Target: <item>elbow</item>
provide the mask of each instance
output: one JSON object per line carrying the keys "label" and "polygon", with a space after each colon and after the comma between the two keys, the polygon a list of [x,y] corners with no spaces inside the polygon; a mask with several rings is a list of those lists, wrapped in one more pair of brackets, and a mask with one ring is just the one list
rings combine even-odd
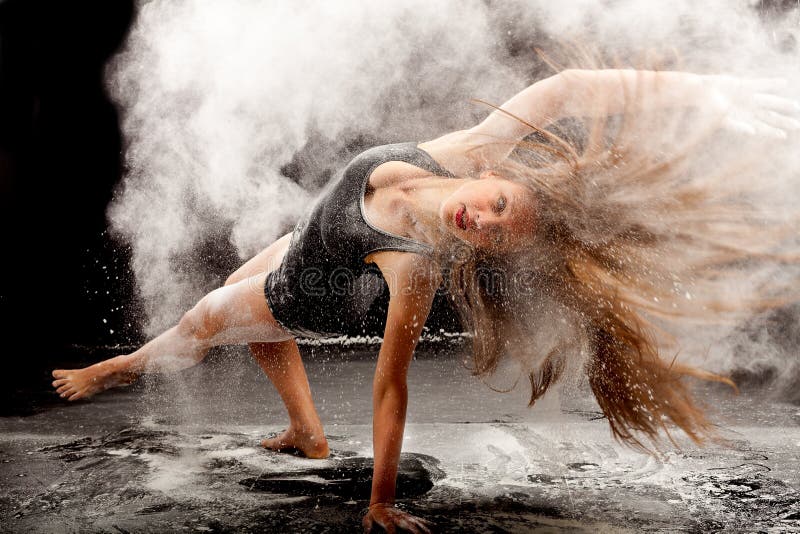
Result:
{"label": "elbow", "polygon": [[604,72],[608,71],[588,69],[569,68],[561,71],[553,77],[555,82],[554,84],[556,92],[561,94],[568,93],[572,94],[578,91],[584,91],[590,87],[597,87],[603,80]]}
{"label": "elbow", "polygon": [[377,380],[373,385],[373,401],[376,406],[382,405],[388,402],[393,403],[407,404],[408,388],[405,380]]}
{"label": "elbow", "polygon": [[568,85],[581,81],[592,73],[596,73],[598,71],[587,70],[589,69],[569,68],[562,70],[552,77],[557,80],[559,85],[563,84]]}

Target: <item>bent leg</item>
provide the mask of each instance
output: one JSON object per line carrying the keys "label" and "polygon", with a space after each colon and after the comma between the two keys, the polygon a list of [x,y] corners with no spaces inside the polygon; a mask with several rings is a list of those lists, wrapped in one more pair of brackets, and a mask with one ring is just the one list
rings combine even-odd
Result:
{"label": "bent leg", "polygon": [[[289,428],[276,437],[262,440],[262,447],[278,451],[301,450],[308,458],[323,458],[329,456],[329,450],[320,419],[315,409],[307,377],[298,347],[293,338],[285,341],[272,343],[256,342],[249,344],[251,354],[278,391],[287,409],[290,421]],[[291,234],[287,234],[261,253],[254,257],[242,266],[227,279],[226,285],[235,284],[258,273],[269,272],[278,267],[290,242]]]}
{"label": "bent leg", "polygon": [[273,343],[250,343],[250,349],[254,358],[277,389],[287,409],[290,420],[289,428],[276,437],[263,440],[262,447],[278,451],[298,449],[309,458],[323,458],[329,456],[329,450],[323,427],[314,405],[309,384],[299,350],[295,341],[291,339],[283,342]]}
{"label": "bent leg", "polygon": [[[280,451],[296,449],[301,451],[310,458],[328,457],[329,451],[320,419],[314,406],[309,384],[297,345],[293,338],[282,342],[257,342],[249,343],[251,354],[276,388],[286,406],[290,420],[289,428],[277,437],[263,440],[262,445],[267,448]],[[291,240],[292,234],[288,233],[244,264],[227,279],[226,285],[238,283],[259,273],[270,272],[279,266]]]}

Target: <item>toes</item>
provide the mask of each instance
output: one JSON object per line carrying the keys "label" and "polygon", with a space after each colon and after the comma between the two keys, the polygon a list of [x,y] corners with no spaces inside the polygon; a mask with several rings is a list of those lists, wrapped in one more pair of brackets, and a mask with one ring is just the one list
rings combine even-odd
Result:
{"label": "toes", "polygon": [[285,442],[280,441],[276,440],[263,440],[262,445],[264,448],[277,451],[281,451],[291,447],[291,445]]}
{"label": "toes", "polygon": [[261,441],[262,447],[269,449],[276,450],[283,445],[277,438],[269,438]]}
{"label": "toes", "polygon": [[74,401],[79,399],[83,397],[83,396],[82,392],[78,391],[80,392],[76,392],[69,396],[68,400],[70,401]]}
{"label": "toes", "polygon": [[57,388],[68,382],[68,380],[66,379],[60,379],[53,381],[52,384],[53,387]]}
{"label": "toes", "polygon": [[262,447],[275,450],[285,447],[290,445],[289,441],[286,436],[286,431],[279,433],[271,433],[264,439],[261,442]]}
{"label": "toes", "polygon": [[52,376],[57,379],[60,378],[64,378],[68,375],[66,370],[55,370],[53,371],[52,372]]}
{"label": "toes", "polygon": [[72,389],[70,384],[66,383],[57,388],[56,392],[60,394],[64,393],[68,390]]}
{"label": "toes", "polygon": [[305,451],[297,447],[290,442],[276,439],[270,440],[266,439],[261,442],[263,448],[276,452],[290,454],[295,456],[311,458]]}

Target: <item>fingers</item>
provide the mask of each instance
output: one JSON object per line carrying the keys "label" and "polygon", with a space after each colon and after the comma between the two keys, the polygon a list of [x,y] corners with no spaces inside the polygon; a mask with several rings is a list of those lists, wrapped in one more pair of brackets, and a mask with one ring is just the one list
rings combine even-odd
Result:
{"label": "fingers", "polygon": [[367,513],[362,521],[362,525],[365,533],[371,532],[376,522],[388,534],[395,534],[398,528],[405,532],[413,534],[431,534],[431,523],[393,507],[374,507]]}
{"label": "fingers", "polygon": [[786,139],[788,136],[787,132],[783,129],[777,128],[762,121],[757,120],[753,120],[752,124],[755,130],[756,135],[776,139]]}
{"label": "fingers", "polygon": [[750,121],[756,136],[758,136],[781,140],[785,139],[789,136],[785,130],[772,126],[764,122],[755,119]]}
{"label": "fingers", "polygon": [[754,118],[751,118],[747,120],[733,117],[726,117],[724,123],[725,128],[734,132],[741,133],[746,135],[759,136],[782,140],[788,137],[787,133],[784,129],[777,128]]}
{"label": "fingers", "polygon": [[[749,100],[740,101],[722,112],[725,113],[724,126],[730,130],[748,135],[759,136],[776,139],[786,139],[791,132],[800,131],[800,104],[795,100],[762,92],[757,92],[750,95]],[[743,87],[761,91],[778,89],[785,84],[785,80],[776,78],[768,78],[753,80],[742,80]]]}
{"label": "fingers", "polygon": [[362,523],[364,534],[368,534],[372,531],[373,525],[374,524],[370,513],[367,513],[364,517],[362,521]]}
{"label": "fingers", "polygon": [[795,115],[800,114],[800,103],[793,99],[781,97],[773,94],[768,94],[759,92],[753,95],[753,102],[762,108],[779,112],[785,114]]}
{"label": "fingers", "polygon": [[766,77],[764,78],[740,78],[742,86],[754,92],[770,92],[780,90],[785,88],[790,84],[786,78],[778,77]]}
{"label": "fingers", "polygon": [[800,130],[800,120],[783,115],[774,111],[766,110],[762,110],[756,113],[757,119],[770,126],[789,132]]}
{"label": "fingers", "polygon": [[413,534],[432,534],[432,533],[429,527],[430,523],[418,517],[408,515],[397,525]]}

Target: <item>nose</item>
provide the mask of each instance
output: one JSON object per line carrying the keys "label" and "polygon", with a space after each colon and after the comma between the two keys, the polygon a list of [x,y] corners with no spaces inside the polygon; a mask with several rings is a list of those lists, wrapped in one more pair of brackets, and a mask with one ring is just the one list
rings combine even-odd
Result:
{"label": "nose", "polygon": [[478,229],[485,230],[489,230],[498,226],[502,222],[499,216],[492,209],[482,208],[476,209],[475,218],[475,222]]}

